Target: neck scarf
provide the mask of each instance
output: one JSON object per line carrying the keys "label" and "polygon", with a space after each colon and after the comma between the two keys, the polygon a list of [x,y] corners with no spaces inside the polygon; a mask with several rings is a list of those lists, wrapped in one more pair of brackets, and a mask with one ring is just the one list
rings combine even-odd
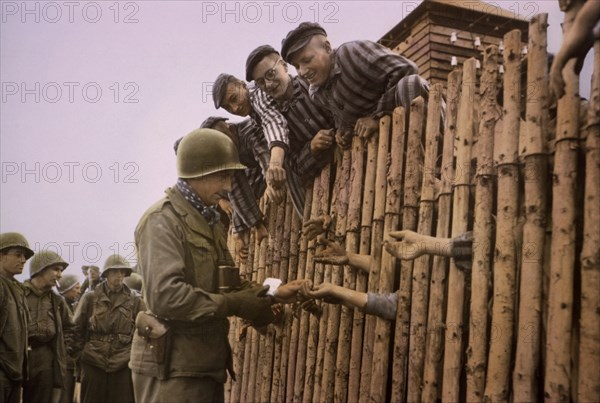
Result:
{"label": "neck scarf", "polygon": [[196,209],[197,209],[207,222],[211,226],[215,224],[220,221],[220,214],[217,210],[216,206],[206,206],[191,186],[183,179],[179,178],[176,185],[178,190],[191,205]]}

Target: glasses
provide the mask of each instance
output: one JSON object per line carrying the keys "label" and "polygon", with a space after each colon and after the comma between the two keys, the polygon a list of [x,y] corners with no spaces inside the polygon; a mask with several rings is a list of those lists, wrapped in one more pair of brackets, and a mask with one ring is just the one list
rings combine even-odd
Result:
{"label": "glasses", "polygon": [[283,60],[279,57],[275,63],[274,63],[273,67],[266,71],[266,72],[262,78],[255,79],[255,83],[260,87],[264,86],[266,81],[266,80],[273,81],[276,77],[276,67],[278,63]]}

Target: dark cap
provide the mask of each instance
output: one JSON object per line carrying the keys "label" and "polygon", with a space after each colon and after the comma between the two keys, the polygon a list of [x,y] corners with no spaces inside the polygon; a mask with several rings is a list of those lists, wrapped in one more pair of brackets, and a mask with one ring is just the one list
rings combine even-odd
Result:
{"label": "dark cap", "polygon": [[262,45],[253,50],[249,55],[246,61],[246,81],[249,82],[253,80],[252,73],[256,65],[261,62],[263,58],[271,54],[280,54],[272,46],[268,45]]}
{"label": "dark cap", "polygon": [[219,122],[228,120],[228,118],[216,116],[211,116],[204,120],[200,126],[200,128],[212,128]]}
{"label": "dark cap", "polygon": [[293,54],[301,49],[308,44],[308,43],[314,35],[322,35],[327,36],[326,32],[318,23],[306,22],[302,22],[298,27],[288,33],[286,37],[282,41],[282,45],[281,54],[283,58],[287,63],[291,63],[291,58]]}
{"label": "dark cap", "polygon": [[219,109],[221,102],[226,91],[227,85],[230,80],[234,78],[234,76],[225,73],[221,73],[217,78],[213,84],[212,93],[214,104],[216,109]]}

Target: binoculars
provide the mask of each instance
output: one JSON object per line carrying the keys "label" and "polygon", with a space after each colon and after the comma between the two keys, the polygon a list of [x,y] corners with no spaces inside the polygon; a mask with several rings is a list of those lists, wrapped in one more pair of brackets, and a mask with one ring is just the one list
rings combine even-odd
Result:
{"label": "binoculars", "polygon": [[239,270],[239,268],[230,264],[227,264],[227,262],[221,262],[224,264],[218,264],[218,288],[220,293],[227,293],[239,289],[241,285],[241,280]]}

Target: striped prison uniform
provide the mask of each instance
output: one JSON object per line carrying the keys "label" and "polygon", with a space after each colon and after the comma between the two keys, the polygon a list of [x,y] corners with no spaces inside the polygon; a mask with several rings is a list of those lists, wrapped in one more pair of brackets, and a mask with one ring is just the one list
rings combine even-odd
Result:
{"label": "striped prison uniform", "polygon": [[390,114],[396,106],[409,107],[412,100],[420,95],[427,99],[428,89],[428,83],[417,74],[417,67],[415,63],[383,46],[374,42],[365,40],[348,42],[343,44],[332,52],[332,66],[328,80],[323,86],[310,86],[310,95],[314,102],[331,111],[334,117],[336,128],[345,131],[353,130],[357,119],[367,116],[377,119],[386,114]]}
{"label": "striped prison uniform", "polygon": [[[237,132],[237,144],[240,162],[246,166],[245,170],[235,170],[232,182],[232,188],[228,196],[234,211],[232,218],[233,232],[238,233],[255,226],[264,218],[256,201],[263,195],[266,188],[265,177],[270,158],[270,152],[261,127],[251,119],[246,119],[239,123],[232,123]],[[297,175],[291,172],[288,176],[288,189],[296,210],[303,207],[304,199],[304,191]]]}
{"label": "striped prison uniform", "polygon": [[252,116],[261,126],[269,147],[280,146],[286,151],[286,157],[284,161],[284,168],[288,175],[288,189],[297,212],[302,217],[305,191],[303,185],[311,179],[320,174],[321,169],[330,161],[330,152],[323,152],[315,156],[310,149],[310,142],[319,130],[333,128],[333,117],[327,110],[314,104],[310,98],[307,84],[298,77],[291,77],[291,82],[293,86],[293,97],[289,100],[278,102],[263,91],[257,88],[251,92],[251,99],[253,110]]}

